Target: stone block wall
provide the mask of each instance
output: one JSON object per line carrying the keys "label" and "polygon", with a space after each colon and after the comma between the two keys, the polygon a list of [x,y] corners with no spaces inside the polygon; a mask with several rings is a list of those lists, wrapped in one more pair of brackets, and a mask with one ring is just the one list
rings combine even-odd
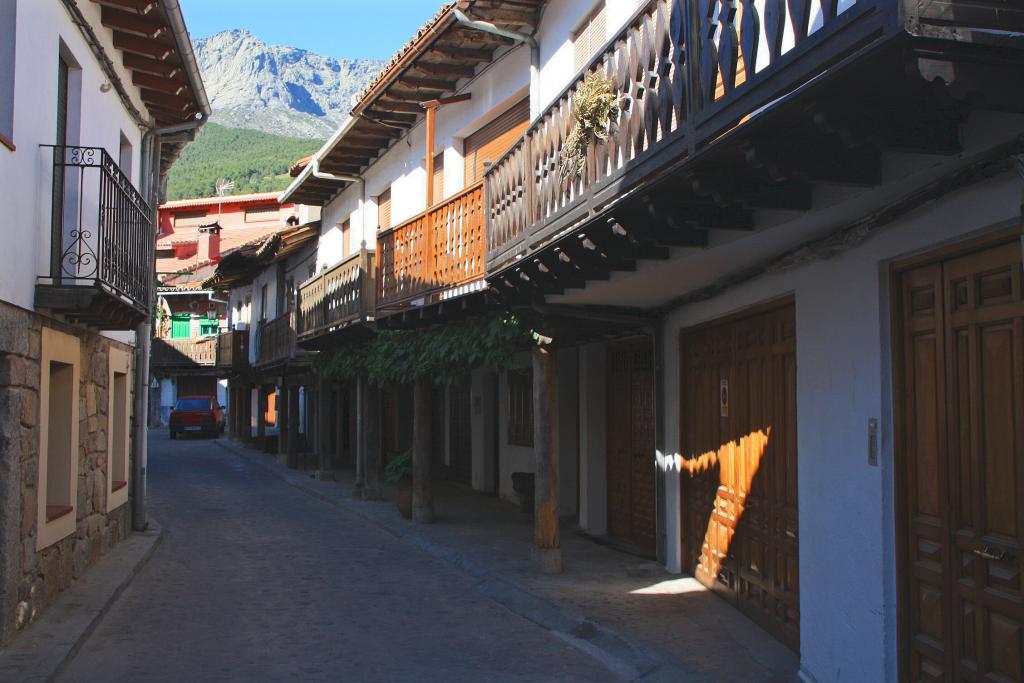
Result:
{"label": "stone block wall", "polygon": [[[34,621],[54,600],[92,565],[131,531],[130,502],[107,513],[107,475],[109,351],[111,347],[133,350],[94,331],[76,327],[0,302],[0,644]],[[40,431],[41,329],[46,326],[80,339],[79,430],[76,514],[76,532],[52,545],[37,552],[37,503]]]}

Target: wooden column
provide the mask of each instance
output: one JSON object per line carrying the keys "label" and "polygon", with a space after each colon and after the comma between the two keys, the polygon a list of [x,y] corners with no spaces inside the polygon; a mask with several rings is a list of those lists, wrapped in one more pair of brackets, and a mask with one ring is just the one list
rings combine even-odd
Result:
{"label": "wooden column", "polygon": [[267,395],[264,385],[257,385],[257,417],[256,421],[257,427],[257,438],[259,442],[259,447],[266,450],[266,427],[265,418],[267,407]]}
{"label": "wooden column", "polygon": [[288,406],[287,386],[282,379],[278,389],[278,393],[276,402],[277,412],[277,418],[276,422],[278,435],[277,448],[278,459],[287,465],[287,452]]}
{"label": "wooden column", "polygon": [[327,456],[328,440],[325,428],[327,424],[326,403],[325,396],[327,395],[328,385],[323,376],[318,374],[316,400],[316,448],[318,459],[318,469],[325,470],[328,468],[328,460]]}
{"label": "wooden column", "polygon": [[363,484],[360,494],[365,500],[378,500],[382,497],[380,465],[380,441],[379,414],[380,396],[378,387],[370,383],[365,376],[360,376],[357,381],[356,455],[357,463],[361,463],[363,475]]}
{"label": "wooden column", "polygon": [[425,120],[426,148],[426,208],[429,209],[433,204],[434,149],[436,104],[428,104],[426,108]]}
{"label": "wooden column", "polygon": [[287,428],[286,451],[287,463],[290,468],[295,468],[299,467],[297,454],[299,437],[299,404],[300,388],[297,384],[288,387],[286,394],[287,396]]}
{"label": "wooden column", "polygon": [[534,557],[541,572],[548,573],[562,573],[559,524],[559,498],[557,432],[557,365],[553,350],[548,347],[536,346],[532,351],[533,373],[535,487],[535,540]]}
{"label": "wooden column", "polygon": [[421,379],[415,383],[413,399],[413,488],[412,517],[414,522],[429,523],[434,521],[431,479],[432,424],[431,405],[431,386],[429,381]]}
{"label": "wooden column", "polygon": [[[336,398],[334,402],[334,409],[332,416],[334,423],[335,435],[333,457],[335,462],[340,465],[346,462],[344,455],[344,434],[346,426],[347,415],[345,409],[345,396],[347,389],[346,384],[334,384]],[[362,474],[357,467],[357,478],[362,482]]]}

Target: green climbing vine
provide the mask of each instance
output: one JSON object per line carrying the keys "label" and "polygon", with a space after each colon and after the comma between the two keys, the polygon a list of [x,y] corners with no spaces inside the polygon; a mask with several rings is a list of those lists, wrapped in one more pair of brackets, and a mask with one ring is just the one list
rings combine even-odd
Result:
{"label": "green climbing vine", "polygon": [[429,379],[441,384],[450,382],[475,367],[484,366],[503,368],[509,366],[515,353],[525,348],[531,338],[531,331],[523,326],[514,315],[495,315],[455,322],[434,328],[414,330],[385,330],[377,332],[371,339],[351,340],[340,347],[321,354],[317,361],[318,368],[330,379],[338,381],[350,380],[365,372],[371,382],[378,385],[393,383],[407,384]]}

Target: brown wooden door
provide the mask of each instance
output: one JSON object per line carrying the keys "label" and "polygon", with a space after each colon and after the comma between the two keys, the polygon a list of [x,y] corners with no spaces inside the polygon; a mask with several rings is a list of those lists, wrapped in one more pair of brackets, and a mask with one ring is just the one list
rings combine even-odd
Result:
{"label": "brown wooden door", "polygon": [[1021,577],[1024,530],[1024,284],[1019,243],[1015,241],[917,267],[901,274],[899,281],[899,328],[902,346],[897,367],[899,439],[897,447],[901,529],[901,623],[904,678],[913,681],[1024,681],[1024,588]]}
{"label": "brown wooden door", "polygon": [[656,543],[655,502],[653,357],[650,340],[634,344],[610,347],[608,356],[607,435],[608,528],[611,535],[631,542],[653,551]]}
{"label": "brown wooden door", "polygon": [[681,477],[684,569],[708,587],[714,589],[792,648],[799,649],[799,601],[797,497],[795,310],[791,302],[740,318],[684,332],[681,341],[681,438],[683,461]]}

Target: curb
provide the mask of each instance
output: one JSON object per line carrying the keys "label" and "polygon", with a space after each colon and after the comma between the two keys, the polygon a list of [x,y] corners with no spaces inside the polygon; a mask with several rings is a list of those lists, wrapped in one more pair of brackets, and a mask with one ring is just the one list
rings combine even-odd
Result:
{"label": "curb", "polygon": [[629,681],[684,681],[692,678],[695,673],[681,669],[678,665],[608,628],[597,623],[574,611],[566,609],[519,586],[515,581],[494,572],[447,546],[438,544],[416,533],[393,527],[361,511],[345,496],[332,497],[305,485],[295,476],[289,476],[290,470],[283,471],[257,457],[246,448],[225,439],[216,439],[216,443],[225,450],[257,466],[298,490],[346,512],[444,562],[475,580],[477,591],[519,616],[549,631],[577,649],[595,658],[621,679]]}
{"label": "curb", "polygon": [[[146,531],[134,532],[105,555],[55,601],[42,615],[41,619],[10,641],[0,653],[0,672],[10,672],[12,678],[0,673],[0,681],[55,681],[76,656],[124,591],[148,562],[163,539],[163,530],[152,521]],[[100,575],[104,571],[115,574],[111,576]]]}

